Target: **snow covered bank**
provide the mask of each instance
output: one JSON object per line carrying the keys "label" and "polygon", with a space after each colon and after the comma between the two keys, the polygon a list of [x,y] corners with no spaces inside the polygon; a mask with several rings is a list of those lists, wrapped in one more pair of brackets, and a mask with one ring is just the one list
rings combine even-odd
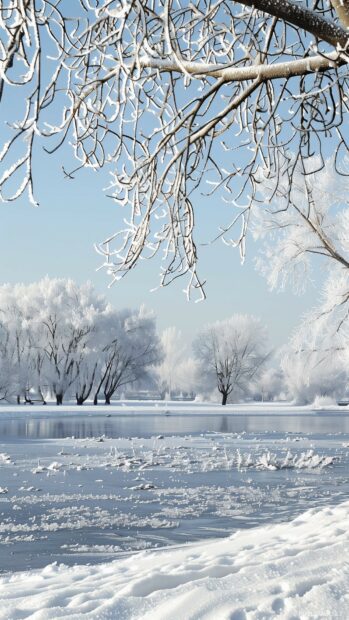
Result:
{"label": "snow covered bank", "polygon": [[175,401],[122,400],[113,401],[111,405],[102,405],[94,406],[90,403],[86,403],[82,406],[77,406],[74,401],[58,407],[52,402],[45,406],[41,404],[31,405],[17,405],[0,403],[0,419],[16,416],[24,417],[35,414],[35,417],[45,417],[49,415],[58,415],[62,417],[74,415],[84,416],[89,415],[148,415],[212,415],[278,415],[306,415],[323,413],[349,415],[349,406],[328,405],[323,407],[310,405],[298,406],[288,402],[250,402],[227,405],[223,407],[217,403],[193,401]]}
{"label": "snow covered bank", "polygon": [[290,619],[349,618],[349,501],[337,506],[310,510],[289,523],[281,524],[237,532],[229,538],[151,552],[144,551],[139,554],[101,565],[72,567],[50,565],[40,571],[22,572],[0,578],[0,620],[28,619],[33,620],[51,620],[68,617],[72,620],[83,618],[126,620],[171,620],[186,619],[253,620],[279,617]]}

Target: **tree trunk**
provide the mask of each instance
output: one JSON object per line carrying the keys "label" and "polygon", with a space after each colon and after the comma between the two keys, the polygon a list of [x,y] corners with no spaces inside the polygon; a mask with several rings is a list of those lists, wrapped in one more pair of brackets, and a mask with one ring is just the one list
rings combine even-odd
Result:
{"label": "tree trunk", "polygon": [[97,406],[95,405],[98,405],[98,392],[97,392],[94,397],[93,404],[93,405]]}
{"label": "tree trunk", "polygon": [[222,405],[226,405],[228,396],[228,393],[224,392],[222,392]]}
{"label": "tree trunk", "polygon": [[106,405],[110,405],[110,397],[111,399],[110,395],[105,395],[105,403]]}
{"label": "tree trunk", "polygon": [[20,395],[17,395],[17,405],[20,405]]}
{"label": "tree trunk", "polygon": [[40,396],[42,400],[42,404],[45,405],[47,404],[45,398],[44,398],[42,390],[40,386],[38,388],[38,393]]}
{"label": "tree trunk", "polygon": [[84,398],[80,396],[78,398],[77,396],[76,403],[76,404],[80,406],[83,405],[84,401]]}
{"label": "tree trunk", "polygon": [[63,394],[59,393],[61,394],[56,394],[56,402],[57,406],[60,405],[62,405],[63,401]]}

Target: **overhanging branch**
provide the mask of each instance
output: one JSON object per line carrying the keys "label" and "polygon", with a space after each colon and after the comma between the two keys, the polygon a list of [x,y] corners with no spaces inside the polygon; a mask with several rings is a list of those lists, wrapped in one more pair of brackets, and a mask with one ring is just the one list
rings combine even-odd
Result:
{"label": "overhanging branch", "polygon": [[[326,42],[335,47],[339,46],[344,49],[348,43],[349,35],[348,30],[326,19],[316,12],[297,2],[290,0],[239,0],[240,4],[251,7],[278,18],[303,30],[314,35],[318,39]],[[344,1],[336,3],[342,5]]]}
{"label": "overhanging branch", "polygon": [[349,28],[349,1],[347,0],[331,0],[331,3],[337,14],[339,19],[343,26],[347,29]]}
{"label": "overhanging branch", "polygon": [[[302,75],[316,71],[324,71],[328,69],[337,67],[346,63],[346,59],[336,52],[332,52],[325,56],[319,55],[287,62],[280,62],[273,64],[258,64],[240,68],[232,67],[226,67],[212,64],[182,61],[180,66],[176,61],[147,57],[142,57],[140,61],[141,66],[145,68],[153,68],[162,72],[183,72],[183,67],[187,73],[197,76],[223,78],[227,82],[242,82],[247,80],[260,79],[261,81],[282,78],[287,78]],[[110,79],[116,73],[116,70],[107,75],[105,79]]]}

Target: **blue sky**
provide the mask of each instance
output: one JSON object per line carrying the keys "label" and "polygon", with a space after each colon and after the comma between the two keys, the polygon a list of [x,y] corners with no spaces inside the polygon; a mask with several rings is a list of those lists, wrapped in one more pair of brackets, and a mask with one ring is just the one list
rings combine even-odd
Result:
{"label": "blue sky", "polygon": [[[102,188],[108,184],[106,174],[95,173],[91,170],[80,171],[74,180],[63,178],[62,165],[66,149],[53,156],[44,156],[39,149],[35,165],[36,195],[41,206],[33,208],[24,197],[15,203],[0,204],[0,217],[2,237],[0,248],[0,282],[31,282],[47,275],[51,277],[70,277],[80,283],[90,280],[98,291],[117,307],[145,305],[156,312],[160,329],[174,325],[181,329],[188,342],[206,323],[227,317],[236,312],[253,314],[261,318],[268,328],[272,345],[278,346],[284,343],[301,318],[302,314],[317,302],[321,268],[317,270],[315,284],[309,284],[306,294],[298,298],[289,290],[283,293],[270,292],[263,277],[255,271],[253,261],[257,249],[251,239],[248,245],[245,265],[241,267],[238,251],[227,247],[220,241],[212,246],[198,247],[200,278],[206,280],[207,300],[199,304],[188,302],[182,290],[187,284],[183,279],[168,287],[151,293],[150,290],[158,285],[160,265],[158,260],[142,261],[134,271],[112,287],[108,288],[110,280],[104,270],[96,271],[102,261],[93,248],[94,243],[100,243],[118,228],[127,212],[122,212],[103,193]],[[220,214],[225,215],[227,207],[220,207],[217,202],[218,198],[197,197],[195,207],[200,215],[200,235],[207,240],[216,236],[219,225],[230,221],[227,213],[225,222],[220,220]],[[5,87],[5,103],[2,102],[0,121],[1,139],[5,139],[7,119],[16,117],[23,110],[25,93],[20,89],[11,91]],[[66,169],[73,169],[76,164],[66,163]],[[60,100],[55,108],[60,114]]]}
{"label": "blue sky", "polygon": [[[24,197],[16,203],[0,204],[2,238],[0,254],[0,282],[34,281],[48,275],[52,277],[70,277],[80,283],[90,280],[98,291],[117,307],[146,305],[157,313],[159,329],[174,325],[181,329],[187,342],[206,323],[227,317],[236,312],[253,314],[261,318],[268,328],[273,347],[284,343],[304,312],[316,303],[318,293],[314,284],[309,286],[306,294],[299,297],[289,291],[282,293],[270,292],[263,277],[256,272],[253,265],[256,247],[251,238],[248,248],[245,265],[241,267],[238,251],[227,247],[220,241],[209,247],[199,247],[199,268],[201,277],[207,280],[206,288],[207,300],[201,303],[188,302],[182,291],[186,283],[180,280],[169,287],[153,292],[149,291],[158,285],[159,260],[142,261],[135,270],[118,283],[108,289],[109,278],[104,270],[96,271],[102,261],[92,245],[102,241],[117,228],[124,214],[102,191],[106,177],[90,170],[79,172],[74,180],[65,179],[61,168],[62,154],[54,156],[39,156],[36,163],[36,187],[40,205],[34,209]],[[204,212],[204,234],[213,239],[220,223],[215,215],[217,198],[204,198],[196,207]]]}

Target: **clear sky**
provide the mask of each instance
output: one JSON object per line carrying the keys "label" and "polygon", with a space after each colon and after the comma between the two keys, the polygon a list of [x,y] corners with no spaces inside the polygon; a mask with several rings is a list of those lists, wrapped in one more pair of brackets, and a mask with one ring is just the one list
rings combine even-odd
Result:
{"label": "clear sky", "polygon": [[[316,303],[317,291],[314,284],[310,284],[305,295],[298,297],[289,291],[282,293],[270,292],[262,276],[255,271],[253,261],[256,249],[254,242],[250,239],[245,265],[241,267],[238,251],[227,247],[220,241],[209,247],[199,247],[199,269],[201,277],[207,280],[206,290],[207,300],[200,303],[188,302],[182,290],[187,283],[183,280],[169,287],[153,292],[149,291],[158,285],[159,261],[142,261],[135,270],[118,283],[108,289],[109,278],[104,270],[96,271],[102,261],[92,244],[100,242],[117,229],[122,217],[126,215],[101,191],[107,180],[94,171],[82,171],[72,180],[64,178],[61,167],[62,154],[55,156],[39,157],[36,164],[36,185],[40,206],[34,209],[25,198],[10,204],[0,204],[1,237],[0,256],[0,282],[34,281],[48,275],[52,277],[70,277],[80,283],[90,280],[98,291],[104,294],[115,307],[138,306],[143,303],[156,311],[159,329],[174,325],[180,328],[188,344],[196,332],[208,322],[227,317],[236,312],[253,314],[261,318],[268,328],[273,347],[284,343],[304,312]],[[215,216],[218,207],[216,198],[202,198],[202,202],[195,207],[201,210],[207,238],[214,237],[221,222]]]}
{"label": "clear sky", "polygon": [[[283,293],[270,292],[263,277],[255,271],[253,261],[256,251],[252,238],[248,244],[245,266],[241,267],[238,251],[227,247],[220,240],[212,246],[198,247],[200,279],[206,279],[207,300],[201,303],[188,302],[182,290],[186,285],[185,280],[178,280],[174,285],[151,293],[150,290],[159,284],[160,261],[142,261],[135,270],[109,289],[109,278],[104,270],[96,271],[102,261],[93,248],[94,243],[101,242],[117,229],[127,212],[123,212],[103,194],[102,187],[108,184],[106,177],[87,169],[77,174],[75,180],[65,179],[62,170],[62,152],[49,157],[38,151],[35,165],[36,193],[40,206],[34,209],[24,197],[16,203],[0,204],[1,243],[0,248],[0,282],[35,281],[47,275],[51,277],[70,277],[80,283],[90,280],[98,291],[103,293],[115,307],[138,306],[143,303],[157,313],[159,329],[174,325],[181,329],[188,342],[197,331],[209,322],[227,317],[236,312],[252,314],[261,318],[268,328],[272,344],[277,347],[285,342],[305,311],[311,308],[317,301],[321,270],[319,266],[314,285],[310,283],[305,295],[297,297],[289,290]],[[229,223],[229,214],[222,222],[216,213],[224,213],[224,209],[217,204],[217,198],[198,197],[195,209],[200,213],[202,238],[215,238],[219,224]],[[24,94],[20,88],[11,91],[0,108],[0,144],[5,138],[7,120],[17,118],[24,105]],[[5,94],[9,93],[6,85]]]}

